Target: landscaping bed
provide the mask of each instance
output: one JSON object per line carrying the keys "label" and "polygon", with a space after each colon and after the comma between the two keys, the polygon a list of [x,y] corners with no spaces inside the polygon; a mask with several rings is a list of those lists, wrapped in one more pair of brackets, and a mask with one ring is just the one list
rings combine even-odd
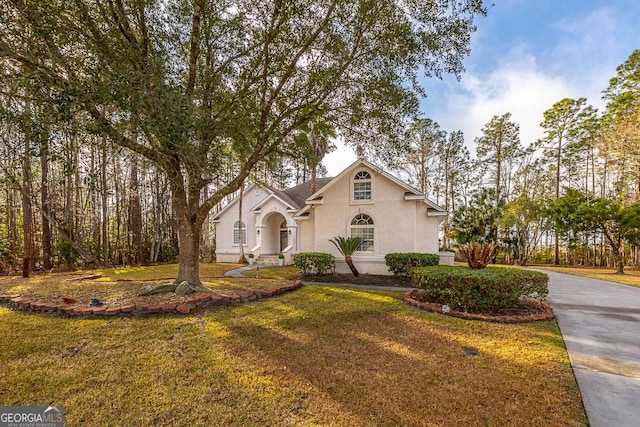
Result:
{"label": "landscaping bed", "polygon": [[379,286],[402,287],[412,287],[411,281],[411,277],[397,277],[386,275],[381,275],[361,274],[357,277],[350,274],[326,274],[324,275],[312,275],[302,276],[302,280],[305,281],[325,283],[342,283],[369,286]]}
{"label": "landscaping bed", "polygon": [[[150,285],[155,287],[172,282],[177,272],[177,265],[161,265],[153,267],[137,267],[115,268],[69,273],[40,273],[28,279],[16,276],[3,277],[0,283],[0,295],[13,296],[18,295],[27,300],[56,305],[65,304],[88,308],[93,298],[97,298],[103,307],[127,306],[136,302],[154,306],[173,304],[177,305],[191,303],[190,296],[181,296],[172,292],[148,295],[141,295]],[[202,264],[201,269],[202,274],[201,279],[204,285],[212,289],[214,295],[226,295],[234,297],[246,291],[267,291],[289,285],[293,280],[287,277],[255,278],[231,278],[223,276],[225,271],[242,266],[238,264]]]}
{"label": "landscaping bed", "polygon": [[[494,306],[487,309],[479,309],[469,308],[465,310],[445,309],[444,314],[452,315],[460,318],[502,321],[517,321],[548,320],[553,318],[551,310],[547,305],[538,300],[529,298],[522,298],[516,306],[506,307],[498,307]],[[350,274],[326,274],[322,275],[310,275],[301,277],[303,281],[326,283],[341,283],[368,286],[411,288],[416,286],[410,277],[398,277],[390,275],[378,275],[362,274],[357,277]],[[448,306],[446,301],[436,297],[431,297],[423,291],[412,292],[411,298],[417,302],[416,306],[426,310],[443,313],[443,306]]]}

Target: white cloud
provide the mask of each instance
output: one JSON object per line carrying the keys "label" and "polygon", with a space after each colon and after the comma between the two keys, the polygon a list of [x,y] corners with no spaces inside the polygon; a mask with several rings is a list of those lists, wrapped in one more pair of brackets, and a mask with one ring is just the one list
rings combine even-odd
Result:
{"label": "white cloud", "polygon": [[[539,124],[543,119],[543,113],[564,98],[586,97],[588,103],[601,110],[605,107],[600,95],[607,86],[609,79],[614,76],[616,66],[624,62],[637,44],[638,22],[625,14],[625,7],[610,6],[591,10],[586,13],[573,14],[568,7],[566,17],[549,25],[557,31],[549,31],[546,38],[539,31],[545,31],[542,20],[538,32],[518,37],[498,61],[490,53],[494,47],[491,42],[496,37],[477,37],[475,52],[484,52],[486,56],[474,60],[475,66],[463,75],[460,83],[452,78],[446,78],[442,81],[431,80],[426,83],[429,98],[423,102],[424,115],[438,122],[443,129],[449,132],[460,130],[464,132],[466,142],[471,152],[475,153],[474,139],[480,135],[482,127],[490,121],[493,116],[511,112],[513,122],[520,124],[521,142],[526,146],[544,136]],[[326,157],[324,162],[332,176],[355,160],[356,156],[351,149],[341,146],[338,150]],[[510,24],[505,21],[486,28],[504,42],[510,39],[499,37],[500,28]]]}
{"label": "white cloud", "polygon": [[521,57],[517,56],[501,64],[486,76],[470,74],[464,76],[461,82],[464,92],[460,92],[448,98],[446,107],[434,118],[446,131],[463,130],[467,144],[470,148],[474,147],[473,140],[480,135],[482,127],[490,121],[493,116],[511,112],[512,121],[520,125],[521,141],[526,146],[543,136],[539,124],[543,118],[543,112],[551,107],[556,102],[566,97],[575,97],[579,96],[573,88],[560,78],[545,74],[537,65],[534,57],[527,55]]}
{"label": "white cloud", "polygon": [[[588,103],[601,110],[606,106],[601,97],[602,91],[607,87],[609,79],[615,75],[615,69],[632,51],[636,37],[627,37],[638,25],[623,22],[627,19],[618,8],[599,8],[582,15],[572,15],[552,25],[560,31],[555,40],[535,50],[536,43],[521,39],[498,61],[494,64],[476,60],[477,66],[483,70],[473,69],[463,76],[461,82],[453,85],[449,82],[446,89],[437,88],[437,99],[429,99],[427,115],[435,120],[447,131],[463,130],[469,150],[474,152],[474,139],[481,134],[481,129],[493,116],[511,112],[513,121],[520,125],[522,142],[525,146],[544,136],[539,124],[543,119],[543,112],[562,99],[585,97]],[[491,47],[483,45],[481,51],[488,51]],[[531,34],[532,40],[537,34]]]}

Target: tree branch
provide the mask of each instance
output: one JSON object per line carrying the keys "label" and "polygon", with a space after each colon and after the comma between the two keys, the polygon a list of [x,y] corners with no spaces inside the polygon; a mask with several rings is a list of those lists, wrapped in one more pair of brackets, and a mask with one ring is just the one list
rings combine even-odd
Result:
{"label": "tree branch", "polygon": [[197,73],[197,69],[200,50],[200,41],[201,19],[205,6],[205,0],[196,0],[194,3],[194,10],[192,20],[192,26],[190,40],[189,69],[187,83],[185,91],[187,95],[191,96],[194,90]]}

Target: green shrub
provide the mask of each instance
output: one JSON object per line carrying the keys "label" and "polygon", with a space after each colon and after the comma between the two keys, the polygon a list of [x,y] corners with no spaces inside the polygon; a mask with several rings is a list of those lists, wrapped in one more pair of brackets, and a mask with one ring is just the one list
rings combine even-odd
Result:
{"label": "green shrub", "polygon": [[420,253],[390,253],[385,256],[385,262],[391,272],[396,276],[404,276],[408,277],[412,268],[417,267],[438,266],[440,257],[436,254]]}
{"label": "green shrub", "polygon": [[416,268],[412,270],[412,285],[423,290],[421,298],[429,301],[449,305],[452,309],[476,312],[488,312],[518,306],[521,297],[526,296],[544,300],[548,293],[548,278],[546,274],[534,271],[511,268],[503,268],[471,269],[467,267],[438,266],[432,267]]}
{"label": "green shrub", "polygon": [[529,263],[536,264],[554,264],[554,248],[546,248],[545,249],[541,249],[534,251],[529,259]]}
{"label": "green shrub", "polygon": [[4,239],[0,239],[0,274],[8,274],[11,270],[14,261],[10,247],[8,241]]}
{"label": "green shrub", "polygon": [[307,275],[314,274],[318,275],[327,273],[327,272],[335,270],[335,257],[332,255],[327,253],[307,252],[293,254],[293,261],[295,266],[300,269],[303,275]]}
{"label": "green shrub", "polygon": [[77,262],[79,258],[79,254],[78,253],[71,243],[62,239],[58,239],[56,242],[56,252],[58,256],[64,261],[66,266],[69,267],[73,266]]}

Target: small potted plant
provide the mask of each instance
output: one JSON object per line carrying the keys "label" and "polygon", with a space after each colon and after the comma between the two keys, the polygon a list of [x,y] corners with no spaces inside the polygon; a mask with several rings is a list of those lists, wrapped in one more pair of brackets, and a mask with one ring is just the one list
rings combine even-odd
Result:
{"label": "small potted plant", "polygon": [[278,255],[278,262],[279,266],[283,266],[284,264],[284,258],[285,258],[283,253],[281,251]]}
{"label": "small potted plant", "polygon": [[252,265],[254,264],[254,255],[253,253],[249,253],[247,256],[249,264]]}

